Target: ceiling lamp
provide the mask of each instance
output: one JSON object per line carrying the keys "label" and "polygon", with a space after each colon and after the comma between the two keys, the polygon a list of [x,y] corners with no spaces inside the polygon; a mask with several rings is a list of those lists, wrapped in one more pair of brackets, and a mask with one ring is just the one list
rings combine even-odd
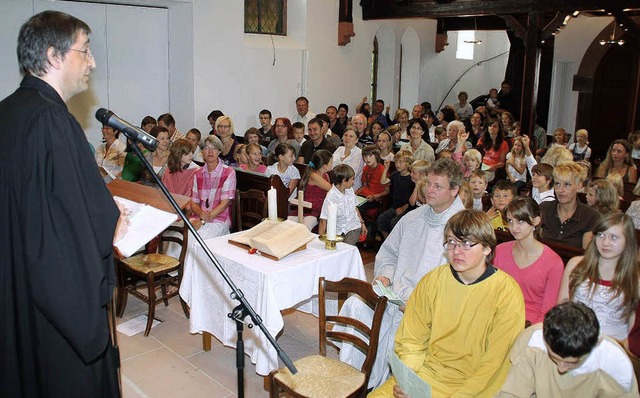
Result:
{"label": "ceiling lamp", "polygon": [[[482,44],[482,40],[465,40],[464,43],[471,44],[481,45]],[[477,21],[475,17],[474,18],[474,32],[476,32],[477,32]],[[474,33],[474,37],[475,37],[475,33]]]}
{"label": "ceiling lamp", "polygon": [[621,46],[625,43],[625,39],[620,39],[616,40],[615,37],[616,25],[617,25],[614,21],[613,27],[613,31],[609,39],[610,40],[601,39],[599,42],[600,45],[611,44],[609,45],[617,44]]}

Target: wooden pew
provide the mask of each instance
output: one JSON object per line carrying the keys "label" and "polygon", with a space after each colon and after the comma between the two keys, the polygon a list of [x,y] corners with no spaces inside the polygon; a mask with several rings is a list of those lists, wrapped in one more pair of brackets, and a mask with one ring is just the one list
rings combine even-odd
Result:
{"label": "wooden pew", "polygon": [[246,191],[250,189],[255,189],[264,191],[266,196],[268,191],[273,186],[277,192],[277,213],[279,218],[286,219],[288,215],[288,205],[289,189],[285,187],[279,176],[275,175],[268,177],[264,174],[241,170],[242,169],[235,169],[236,173],[237,186],[236,188],[241,191]]}

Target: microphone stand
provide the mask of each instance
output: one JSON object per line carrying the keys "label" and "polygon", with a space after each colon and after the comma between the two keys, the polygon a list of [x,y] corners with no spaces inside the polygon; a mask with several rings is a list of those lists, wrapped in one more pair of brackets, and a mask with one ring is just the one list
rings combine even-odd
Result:
{"label": "microphone stand", "polygon": [[[253,323],[258,326],[267,338],[269,342],[275,349],[278,355],[292,374],[296,374],[297,370],[287,354],[283,351],[274,338],[267,329],[261,318],[249,304],[241,290],[239,290],[229,276],[216,259],[197,231],[176,202],[171,194],[154,171],[152,166],[144,156],[137,144],[135,137],[131,137],[125,132],[124,134],[131,139],[133,151],[138,156],[174,209],[180,217],[205,253],[232,291],[230,295],[232,299],[238,300],[241,303],[227,316],[236,322],[238,337],[236,349],[236,358],[238,393],[239,398],[244,398],[244,344],[242,336],[243,332],[244,318],[248,315]],[[252,323],[248,323],[249,328],[253,327]]]}

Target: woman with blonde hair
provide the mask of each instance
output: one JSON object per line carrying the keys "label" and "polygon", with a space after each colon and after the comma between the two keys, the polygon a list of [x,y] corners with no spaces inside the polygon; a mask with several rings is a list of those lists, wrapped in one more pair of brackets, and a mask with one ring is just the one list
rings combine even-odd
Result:
{"label": "woman with blonde hair", "polygon": [[588,205],[602,215],[608,214],[613,211],[617,211],[619,207],[619,202],[618,195],[614,186],[610,182],[605,179],[598,179],[589,183],[586,194],[586,200]]}
{"label": "woman with blonde hair", "polygon": [[568,300],[581,302],[594,310],[600,324],[602,333],[619,340],[626,339],[633,320],[638,301],[638,285],[640,274],[638,266],[638,249],[633,222],[628,216],[620,212],[613,212],[603,216],[593,229],[594,239],[589,243],[584,255],[572,258],[566,266],[558,299],[558,303]]}
{"label": "woman with blonde hair", "polygon": [[636,183],[638,179],[637,174],[637,169],[631,157],[632,148],[628,141],[622,139],[618,139],[613,141],[608,150],[605,159],[598,168],[596,172],[597,177],[605,178],[608,174],[617,173],[622,177],[624,182],[629,182]]}
{"label": "woman with blonde hair", "polygon": [[215,130],[222,144],[222,149],[219,156],[219,160],[225,165],[230,165],[235,162],[234,155],[236,146],[238,145],[238,141],[236,141],[234,133],[234,127],[233,120],[228,116],[220,116],[215,123]]}

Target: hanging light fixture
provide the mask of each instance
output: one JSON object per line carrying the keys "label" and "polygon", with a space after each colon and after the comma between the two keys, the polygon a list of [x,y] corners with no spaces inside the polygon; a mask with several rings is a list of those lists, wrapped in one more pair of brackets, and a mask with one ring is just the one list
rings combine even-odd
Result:
{"label": "hanging light fixture", "polygon": [[[480,45],[482,44],[482,40],[465,40],[464,43]],[[477,20],[475,16],[474,19],[474,38],[475,36],[475,32],[477,32]]]}
{"label": "hanging light fixture", "polygon": [[625,39],[619,39],[617,40],[615,39],[616,27],[617,24],[614,22],[613,26],[613,30],[609,40],[601,39],[599,42],[600,45],[610,44],[611,45],[616,44],[621,46],[625,43]]}

